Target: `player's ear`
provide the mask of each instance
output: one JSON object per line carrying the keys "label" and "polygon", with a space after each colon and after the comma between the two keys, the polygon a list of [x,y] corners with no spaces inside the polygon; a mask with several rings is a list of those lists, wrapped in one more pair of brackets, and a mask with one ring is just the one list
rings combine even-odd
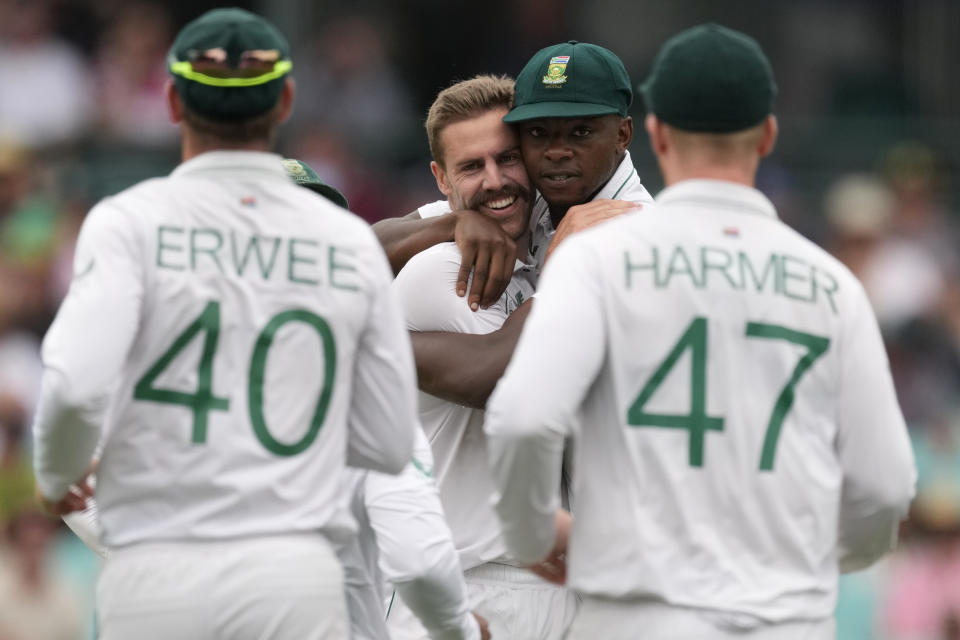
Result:
{"label": "player's ear", "polygon": [[617,136],[617,147],[619,153],[623,153],[629,146],[632,140],[633,134],[633,122],[631,116],[626,117],[621,119],[618,127]]}
{"label": "player's ear", "polygon": [[170,120],[173,124],[177,124],[181,122],[183,118],[183,104],[176,90],[173,80],[168,78],[165,84],[164,91],[168,113]]}
{"label": "player's ear", "polygon": [[452,192],[448,176],[444,168],[437,161],[431,161],[430,167],[436,181],[439,190],[445,195],[449,197]]}
{"label": "player's ear", "polygon": [[655,154],[658,155],[666,151],[666,141],[662,125],[658,118],[654,114],[650,113],[645,117],[645,128],[649,136],[651,147]]}
{"label": "player's ear", "polygon": [[778,135],[778,122],[775,115],[769,115],[763,123],[763,134],[758,148],[759,156],[764,157],[770,154],[774,150]]}
{"label": "player's ear", "polygon": [[292,112],[295,93],[295,82],[290,76],[286,77],[283,89],[278,101],[279,107],[277,124],[282,123],[289,118]]}

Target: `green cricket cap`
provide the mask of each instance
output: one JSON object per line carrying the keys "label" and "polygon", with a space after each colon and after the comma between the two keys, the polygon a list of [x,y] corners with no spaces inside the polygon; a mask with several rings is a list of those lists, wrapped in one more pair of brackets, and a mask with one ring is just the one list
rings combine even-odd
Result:
{"label": "green cricket cap", "polygon": [[615,114],[626,116],[633,97],[630,79],[622,62],[613,52],[597,45],[572,40],[542,49],[535,54],[519,74],[515,84],[514,106],[503,120],[509,123],[541,118],[560,117],[585,117]]}
{"label": "green cricket cap", "polygon": [[178,34],[168,54],[168,69],[174,79],[176,90],[187,107],[199,114],[223,120],[241,120],[262,114],[275,106],[284,87],[284,78],[292,68],[288,42],[275,26],[260,16],[239,8],[222,8],[209,11],[186,25]]}
{"label": "green cricket cap", "polygon": [[777,88],[770,63],[758,43],[746,34],[712,23],[691,28],[673,37],[665,43],[656,56],[651,73],[639,89],[643,93],[648,110],[664,122],[681,130],[718,133],[736,132],[760,124],[772,111]]}
{"label": "green cricket cap", "polygon": [[345,209],[349,208],[347,199],[339,190],[324,182],[308,164],[299,160],[287,158],[282,163],[290,178],[297,184],[312,190]]}

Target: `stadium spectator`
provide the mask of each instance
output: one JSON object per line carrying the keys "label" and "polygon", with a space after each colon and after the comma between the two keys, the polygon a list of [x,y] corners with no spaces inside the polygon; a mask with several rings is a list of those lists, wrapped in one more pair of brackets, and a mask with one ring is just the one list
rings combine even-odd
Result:
{"label": "stadium spectator", "polygon": [[138,2],[121,6],[117,15],[108,24],[95,55],[95,69],[98,85],[99,125],[108,136],[122,142],[144,145],[175,143],[177,130],[168,120],[163,91],[166,80],[166,54],[171,38],[168,14],[159,4],[145,2]]}
{"label": "stadium spectator", "polygon": [[72,141],[83,133],[91,115],[92,101],[88,64],[74,48],[54,35],[51,30],[51,0],[1,0],[0,5],[0,84],[4,89],[0,94],[0,138],[7,138],[29,146],[42,146]]}

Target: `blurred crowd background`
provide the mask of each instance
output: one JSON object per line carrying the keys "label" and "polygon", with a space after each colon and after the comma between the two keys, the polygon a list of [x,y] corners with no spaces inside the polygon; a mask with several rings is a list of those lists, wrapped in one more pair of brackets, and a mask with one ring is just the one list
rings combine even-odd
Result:
{"label": "blurred crowd background", "polygon": [[[882,325],[901,403],[909,425],[919,468],[919,493],[896,554],[867,572],[844,577],[837,611],[839,638],[846,640],[943,640],[960,638],[960,174],[960,90],[955,64],[960,58],[960,3],[955,0],[699,0],[488,0],[481,2],[358,0],[238,2],[273,19],[292,40],[298,94],[294,118],[283,130],[278,149],[311,164],[323,178],[345,191],[354,211],[369,221],[403,214],[439,196],[427,167],[429,156],[421,121],[435,93],[451,82],[483,71],[515,75],[537,48],[572,38],[602,44],[621,55],[635,83],[644,79],[655,51],[671,34],[699,22],[716,21],[754,35],[770,55],[779,84],[780,144],[759,174],[759,185],[774,201],[783,219],[843,260],[864,282]],[[0,0],[0,618],[0,640],[67,640],[92,637],[96,560],[63,525],[40,516],[33,501],[30,425],[40,377],[39,343],[70,283],[72,249],[78,227],[91,204],[144,178],[169,173],[179,158],[177,129],[168,122],[162,97],[167,49],[178,27],[216,4],[202,0]],[[644,109],[636,100],[633,158],[652,194],[663,187],[641,126]]]}

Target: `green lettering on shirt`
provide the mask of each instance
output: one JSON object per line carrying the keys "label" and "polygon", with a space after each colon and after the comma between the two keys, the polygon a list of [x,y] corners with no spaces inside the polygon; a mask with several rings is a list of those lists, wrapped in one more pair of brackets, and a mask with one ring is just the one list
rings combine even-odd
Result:
{"label": "green lettering on shirt", "polygon": [[297,238],[290,238],[288,242],[288,280],[295,283],[317,285],[320,281],[309,277],[302,273],[298,275],[295,271],[297,268],[296,264],[309,265],[316,265],[318,261],[303,254],[297,255],[297,249],[298,245],[303,245],[317,247],[320,245],[316,241]]}
{"label": "green lettering on shirt", "polygon": [[777,254],[770,254],[766,264],[763,270],[762,280],[757,278],[756,272],[750,260],[749,256],[742,251],[738,251],[738,262],[741,281],[744,287],[747,285],[746,274],[748,271],[754,287],[758,293],[763,293],[766,287],[767,279],[772,275],[773,282],[772,287],[774,292],[779,291],[779,263]]}
{"label": "green lettering on shirt", "polygon": [[816,283],[822,290],[834,314],[837,316],[838,310],[832,294],[838,291],[839,286],[837,281],[833,275],[827,272],[814,268],[814,279]]}
{"label": "green lettering on shirt", "polygon": [[[222,266],[217,255],[223,244],[223,238],[220,232],[214,229],[204,228],[191,229],[190,236],[190,262],[191,270],[197,270],[197,254],[207,254],[216,265],[218,270],[223,272]],[[213,241],[200,240],[203,238],[209,238]]]}
{"label": "green lettering on shirt", "polygon": [[[166,262],[164,258],[165,251],[169,253],[178,253],[184,251],[183,245],[165,244],[165,234],[183,234],[186,230],[180,227],[164,226],[159,226],[157,232],[157,244],[156,267],[163,269],[168,269],[181,271],[186,269],[186,265],[178,265]],[[167,259],[173,259],[168,254]]]}
{"label": "green lettering on shirt", "polygon": [[632,271],[638,271],[651,270],[654,275],[655,282],[658,282],[658,247],[651,247],[651,262],[644,264],[633,263],[629,250],[624,252],[625,268],[625,285],[628,290],[632,288]]}
{"label": "green lettering on shirt", "polygon": [[[812,267],[802,260],[785,254],[781,256],[782,274],[781,280],[783,293],[786,297],[803,302],[815,302],[817,290]],[[795,269],[791,267],[791,263],[798,265]],[[791,286],[791,282],[798,283]]]}
{"label": "green lettering on shirt", "polygon": [[839,283],[833,275],[802,258],[787,254],[771,253],[759,258],[742,251],[733,252],[721,247],[705,246],[685,248],[677,245],[669,249],[669,258],[664,264],[659,261],[659,247],[650,247],[649,259],[640,259],[636,249],[624,252],[624,283],[627,290],[643,285],[640,275],[649,272],[651,276],[650,286],[659,289],[669,288],[686,276],[696,289],[729,289],[784,297],[799,302],[818,305],[823,299],[835,316],[839,312],[835,296],[839,290]]}
{"label": "green lettering on shirt", "polygon": [[670,282],[674,275],[688,275],[695,288],[701,288],[702,284],[698,280],[696,274],[693,269],[690,260],[682,246],[675,247],[668,263],[667,272],[662,283],[657,284],[658,288],[670,287]]}
{"label": "green lettering on shirt", "polygon": [[[242,256],[238,255],[236,234],[230,233],[233,263],[238,276],[244,275],[251,253],[256,256],[256,260],[260,273],[264,279],[269,279],[277,257],[281,242],[280,237],[270,238],[259,236],[253,236],[249,238],[243,251]],[[272,244],[269,255],[265,257],[261,249],[261,241],[265,244]]]}
{"label": "green lettering on shirt", "polygon": [[709,284],[708,272],[712,270],[720,272],[733,289],[738,290],[743,288],[743,283],[742,279],[738,282],[731,277],[730,268],[733,263],[733,257],[729,252],[721,248],[704,246],[700,248],[701,276],[702,283],[706,288]]}
{"label": "green lettering on shirt", "polygon": [[[358,271],[354,265],[349,262],[338,261],[336,256],[338,252],[349,257],[353,257],[353,251],[341,248],[331,245],[328,252],[329,275],[330,285],[335,288],[351,291],[358,291],[359,287],[354,284],[338,280],[337,271],[352,273],[356,273]],[[341,279],[348,276],[340,276]]]}

